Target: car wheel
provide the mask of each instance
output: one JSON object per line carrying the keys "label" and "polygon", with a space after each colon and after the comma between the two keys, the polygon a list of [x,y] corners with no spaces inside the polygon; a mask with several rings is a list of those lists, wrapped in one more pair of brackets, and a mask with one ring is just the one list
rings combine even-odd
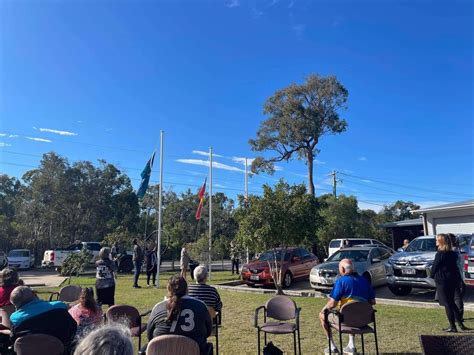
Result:
{"label": "car wheel", "polygon": [[292,277],[291,273],[287,272],[286,272],[283,279],[283,288],[289,288],[291,286],[292,282]]}
{"label": "car wheel", "polygon": [[407,295],[411,292],[412,288],[413,287],[407,286],[403,286],[389,285],[388,287],[392,293],[398,296],[405,296]]}
{"label": "car wheel", "polygon": [[366,272],[366,273],[363,274],[363,277],[367,280],[370,285],[372,285],[371,279],[371,275],[370,274]]}

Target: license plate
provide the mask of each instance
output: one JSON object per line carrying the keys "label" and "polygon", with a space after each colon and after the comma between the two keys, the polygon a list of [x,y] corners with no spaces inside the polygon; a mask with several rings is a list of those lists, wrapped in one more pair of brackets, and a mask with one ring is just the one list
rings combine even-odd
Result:
{"label": "license plate", "polygon": [[250,280],[258,281],[259,280],[259,276],[257,275],[251,275],[250,278]]}
{"label": "license plate", "polygon": [[468,269],[468,273],[474,273],[474,266],[469,266]]}
{"label": "license plate", "polygon": [[402,274],[409,275],[414,275],[416,274],[416,270],[415,269],[403,268],[402,269]]}

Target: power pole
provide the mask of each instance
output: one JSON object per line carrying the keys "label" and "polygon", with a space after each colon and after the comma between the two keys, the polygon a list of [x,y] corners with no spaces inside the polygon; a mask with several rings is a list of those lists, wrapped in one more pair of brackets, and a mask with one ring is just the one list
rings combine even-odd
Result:
{"label": "power pole", "polygon": [[333,172],[330,174],[333,178],[333,195],[336,199],[337,197],[337,181],[338,183],[337,177],[337,173],[334,169]]}
{"label": "power pole", "polygon": [[[245,200],[245,208],[249,207],[248,206],[248,161],[246,157],[245,160]],[[246,262],[248,265],[249,261],[249,249],[247,246],[246,251]]]}

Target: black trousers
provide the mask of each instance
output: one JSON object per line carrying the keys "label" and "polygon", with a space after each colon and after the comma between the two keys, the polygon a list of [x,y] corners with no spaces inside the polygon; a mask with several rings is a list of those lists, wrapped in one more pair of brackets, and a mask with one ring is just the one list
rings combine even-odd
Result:
{"label": "black trousers", "polygon": [[240,260],[238,259],[232,259],[232,274],[234,274],[234,270],[235,268],[235,273],[238,274],[239,272],[239,266]]}
{"label": "black trousers", "polygon": [[459,310],[461,320],[464,316],[464,304],[463,299],[465,292],[466,287],[464,283],[465,282],[461,282],[458,287],[455,288],[454,293],[454,301]]}
{"label": "black trousers", "polygon": [[449,322],[451,326],[455,326],[455,321],[462,322],[461,315],[459,309],[454,300],[455,291],[458,285],[456,284],[447,283],[445,284],[438,284],[437,289],[438,297],[440,302],[445,308],[446,314]]}
{"label": "black trousers", "polygon": [[151,284],[150,283],[150,278],[152,278],[153,285],[157,285],[156,284],[157,266],[155,265],[150,269],[147,268],[146,274],[147,276],[147,285]]}

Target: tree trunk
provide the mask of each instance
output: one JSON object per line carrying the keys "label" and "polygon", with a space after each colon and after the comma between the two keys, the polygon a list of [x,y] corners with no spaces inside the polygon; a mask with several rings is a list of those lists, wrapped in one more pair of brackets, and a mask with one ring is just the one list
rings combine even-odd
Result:
{"label": "tree trunk", "polygon": [[307,152],[307,156],[308,176],[308,184],[309,194],[312,194],[310,195],[315,196],[315,189],[313,179],[313,166],[314,162],[313,160],[314,158],[312,150],[308,150]]}

